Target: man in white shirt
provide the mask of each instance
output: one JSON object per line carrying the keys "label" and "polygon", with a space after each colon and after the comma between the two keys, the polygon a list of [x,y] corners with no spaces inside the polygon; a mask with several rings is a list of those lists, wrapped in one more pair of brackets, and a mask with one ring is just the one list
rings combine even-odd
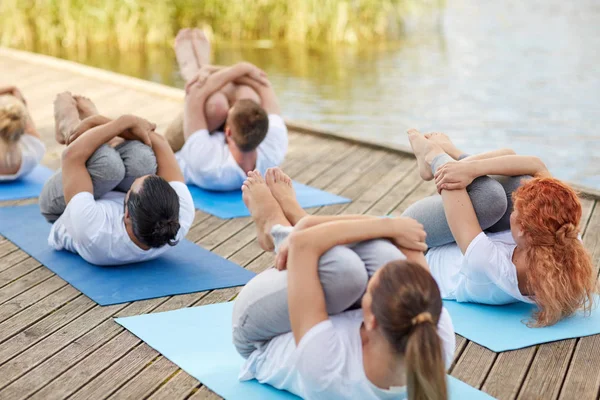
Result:
{"label": "man in white shirt", "polygon": [[62,168],[45,185],[39,200],[41,212],[49,222],[54,222],[48,240],[49,245],[57,250],[69,250],[95,265],[118,265],[149,260],[157,257],[184,238],[194,219],[193,202],[171,148],[162,136],[154,132],[155,125],[139,117],[125,115],[113,120],[99,115],[90,100],[62,92],[55,101],[55,114],[58,132],[69,145],[62,154]]}
{"label": "man in white shirt", "polygon": [[245,180],[248,171],[257,170],[264,174],[268,168],[278,166],[283,162],[288,146],[287,129],[281,116],[276,96],[264,72],[252,64],[243,62],[229,67],[209,66],[210,44],[200,30],[183,29],[177,36],[175,48],[182,75],[187,82],[184,113],[173,122],[167,131],[166,136],[177,158],[186,182],[206,189],[223,191],[239,189]]}

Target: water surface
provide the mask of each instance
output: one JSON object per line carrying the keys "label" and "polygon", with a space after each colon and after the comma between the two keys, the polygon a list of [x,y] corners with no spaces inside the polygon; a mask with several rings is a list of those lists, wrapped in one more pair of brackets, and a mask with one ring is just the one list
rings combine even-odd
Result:
{"label": "water surface", "polygon": [[[541,156],[556,176],[600,190],[600,67],[600,2],[593,0],[566,1],[562,0],[541,0],[489,2],[474,0],[448,0],[436,28],[409,35],[403,42],[356,49],[342,47],[312,50],[290,46],[260,48],[254,45],[221,45],[213,49],[214,63],[229,64],[245,59],[261,66],[269,75],[278,93],[286,116],[345,134],[381,142],[408,145],[405,132],[408,127],[447,132],[465,152],[473,153],[509,146],[518,152]],[[81,55],[67,50],[55,55],[107,69],[179,87],[184,85],[177,73],[173,52],[169,49],[148,49],[123,55],[99,46]]]}

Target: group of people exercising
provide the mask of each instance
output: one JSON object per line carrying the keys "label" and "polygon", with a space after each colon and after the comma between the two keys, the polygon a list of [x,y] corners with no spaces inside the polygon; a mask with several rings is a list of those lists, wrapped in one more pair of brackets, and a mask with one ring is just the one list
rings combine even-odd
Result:
{"label": "group of people exercising", "polygon": [[[129,114],[112,119],[100,114],[90,99],[64,91],[54,101],[56,141],[65,145],[61,168],[46,182],[39,199],[41,213],[53,225],[47,242],[53,249],[74,252],[92,264],[114,266],[154,259],[184,238],[194,221],[194,206],[187,184],[220,191],[239,189],[256,225],[258,242],[263,250],[276,253],[275,266],[256,276],[244,287],[234,303],[233,344],[246,360],[239,379],[254,379],[309,399],[447,399],[445,372],[454,358],[455,337],[451,319],[441,299],[499,305],[525,301],[537,307],[529,322],[532,327],[550,326],[580,310],[590,312],[596,287],[592,262],[581,241],[579,225],[583,210],[577,195],[567,184],[551,177],[542,160],[505,149],[476,155],[464,154],[443,133],[422,134],[412,129],[407,132],[422,180],[434,180],[439,194],[415,202],[398,218],[383,218],[360,215],[309,216],[297,202],[291,180],[279,167],[288,149],[287,130],[271,85],[264,71],[246,62],[227,67],[210,65],[210,43],[199,29],[182,29],[175,40],[175,50],[182,76],[187,80],[184,109],[162,136],[151,122]],[[0,88],[0,184],[22,178],[41,162],[46,149],[28,111],[25,97],[16,87]]]}

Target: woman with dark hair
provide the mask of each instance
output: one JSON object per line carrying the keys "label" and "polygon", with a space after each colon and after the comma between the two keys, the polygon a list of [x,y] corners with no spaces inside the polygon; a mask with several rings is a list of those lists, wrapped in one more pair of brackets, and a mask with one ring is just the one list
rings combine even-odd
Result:
{"label": "woman with dark hair", "polygon": [[30,173],[41,161],[45,153],[45,147],[29,113],[22,93],[14,86],[0,87],[0,183],[4,181],[14,181]]}
{"label": "woman with dark hair", "polygon": [[243,196],[257,227],[260,245],[266,249],[275,248],[277,253],[276,268],[266,270],[251,280],[242,290],[235,302],[233,316],[233,341],[240,354],[247,360],[240,374],[240,380],[254,379],[291,392],[305,399],[382,399],[441,400],[447,398],[445,371],[452,361],[455,343],[454,331],[449,315],[443,308],[439,290],[424,261],[425,234],[420,224],[409,218],[377,218],[365,216],[309,216],[298,206],[290,179],[277,168],[268,170],[265,181],[258,172],[251,172],[243,188]]}
{"label": "woman with dark hair", "polygon": [[[427,261],[445,299],[488,304],[506,304],[520,301],[535,304],[537,308],[531,326],[549,326],[581,309],[587,312],[591,310],[595,288],[595,276],[592,262],[579,237],[579,225],[583,209],[575,191],[562,181],[552,178],[543,162],[536,157],[520,156],[509,150],[502,150],[475,156],[463,155],[444,134],[421,135],[417,130],[410,130],[409,136],[423,179],[428,180],[435,178],[438,190],[442,194],[426,198],[410,206],[403,215],[415,219],[424,225],[428,244]],[[487,175],[502,175],[494,179]]]}
{"label": "woman with dark hair", "polygon": [[51,247],[76,253],[90,263],[98,265],[117,265],[138,262],[156,258],[183,239],[192,224],[195,212],[192,199],[174,155],[166,140],[154,131],[155,125],[139,117],[125,115],[113,120],[101,116],[89,99],[65,92],[58,95],[55,101],[56,136],[58,142],[68,144],[62,155],[62,170],[57,171],[44,186],[39,201],[42,214],[53,224],[48,240]]}

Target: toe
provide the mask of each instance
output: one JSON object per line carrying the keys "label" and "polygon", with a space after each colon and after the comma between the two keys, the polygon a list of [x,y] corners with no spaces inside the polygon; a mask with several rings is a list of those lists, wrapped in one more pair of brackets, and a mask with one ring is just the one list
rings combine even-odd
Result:
{"label": "toe", "polygon": [[275,183],[276,181],[276,176],[275,172],[273,168],[268,168],[265,175],[266,182],[270,185]]}

